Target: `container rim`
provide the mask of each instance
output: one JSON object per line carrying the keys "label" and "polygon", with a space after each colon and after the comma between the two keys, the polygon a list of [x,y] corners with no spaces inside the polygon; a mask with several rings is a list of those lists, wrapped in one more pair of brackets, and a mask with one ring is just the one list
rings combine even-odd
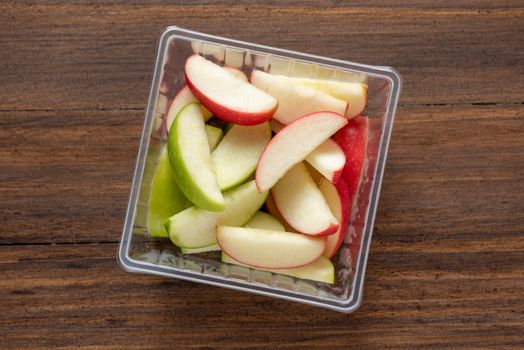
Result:
{"label": "container rim", "polygon": [[[202,33],[175,26],[169,26],[162,31],[158,41],[157,52],[152,81],[139,148],[137,159],[131,185],[129,199],[121,238],[117,256],[118,263],[125,271],[137,273],[145,273],[170,277],[243,291],[304,303],[345,313],[350,313],[358,309],[362,302],[365,275],[373,228],[392,129],[394,119],[403,81],[399,72],[392,67],[384,66],[375,66],[262,45]],[[159,91],[155,88],[160,82],[163,63],[163,55],[172,36],[186,39],[201,40],[231,46],[240,46],[247,50],[257,51],[267,54],[308,61],[344,69],[387,80],[391,86],[386,105],[384,128],[378,150],[377,163],[375,167],[373,184],[365,220],[365,229],[363,235],[351,293],[347,299],[338,301],[327,299],[321,297],[295,293],[283,289],[267,287],[259,284],[248,284],[230,279],[134,260],[129,255],[133,224],[136,213],[136,206],[141,185],[142,177],[146,163],[145,158],[147,154],[154,110]]]}

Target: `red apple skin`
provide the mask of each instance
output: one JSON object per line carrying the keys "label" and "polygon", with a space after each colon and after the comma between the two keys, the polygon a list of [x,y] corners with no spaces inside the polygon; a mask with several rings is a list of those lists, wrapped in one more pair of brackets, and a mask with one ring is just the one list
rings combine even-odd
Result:
{"label": "red apple skin", "polygon": [[348,203],[352,206],[354,200],[357,192],[361,177],[367,147],[368,129],[368,121],[367,117],[361,116],[348,120],[348,124],[336,133],[333,138],[341,147],[345,154],[346,158],[346,164],[342,172],[342,177],[345,181],[347,185],[349,194]]}
{"label": "red apple skin", "polygon": [[276,104],[274,108],[270,110],[259,113],[247,113],[233,110],[219,104],[220,101],[214,101],[210,99],[199,90],[196,87],[188,76],[185,71],[185,79],[187,84],[196,98],[215,116],[227,122],[243,125],[254,125],[262,123],[270,119],[278,108],[278,104]]}
{"label": "red apple skin", "polygon": [[327,236],[335,234],[338,230],[340,225],[338,224],[331,224],[328,228],[323,231],[320,232],[315,234],[307,234],[310,236],[320,237],[321,236]]}
{"label": "red apple skin", "polygon": [[[341,168],[333,173],[333,175],[331,179],[327,179],[331,182],[336,185],[340,180],[342,178],[343,170],[345,168]],[[347,161],[346,162],[347,164]]]}
{"label": "red apple skin", "polygon": [[[221,242],[220,239],[217,239],[217,242],[223,252],[224,252],[232,258],[241,263],[255,268],[272,269],[278,270],[279,269],[298,268],[309,264],[321,257],[324,254],[322,249],[319,254],[309,261],[302,264],[283,267],[265,266],[255,265],[250,263],[246,261],[241,257],[240,258],[230,251],[228,247]],[[326,245],[326,241],[327,240],[323,239],[324,247],[324,251]],[[292,230],[287,232],[293,232]],[[320,240],[321,238],[317,238]]]}
{"label": "red apple skin", "polygon": [[350,212],[350,191],[346,181],[341,177],[338,182],[334,185],[336,189],[340,199],[341,207],[341,221],[339,224],[339,230],[335,233],[339,236],[337,242],[330,252],[327,251],[323,254],[328,258],[332,258],[336,254],[344,240],[349,220]]}
{"label": "red apple skin", "polygon": [[208,110],[215,116],[227,122],[242,125],[253,125],[260,124],[269,120],[275,112],[277,107],[269,111],[261,113],[244,113],[229,109],[209,99],[196,88],[188,78],[186,74],[186,80],[187,84],[195,96],[202,104]]}
{"label": "red apple skin", "polygon": [[[260,171],[261,167],[260,165],[264,162],[266,156],[273,145],[276,139],[282,137],[283,134],[284,136],[287,128],[292,126],[296,123],[299,123],[308,118],[317,114],[328,113],[333,115],[340,119],[344,121],[344,125],[337,133],[344,129],[347,126],[348,120],[344,117],[336,113],[328,111],[322,111],[320,112],[316,112],[304,115],[286,126],[276,134],[266,146],[260,157],[255,174],[255,181],[257,185],[259,192],[264,192],[261,189],[260,181],[258,175]],[[346,157],[346,167],[348,163],[347,156]],[[344,152],[346,151],[341,147]],[[344,169],[341,170],[344,171]]]}

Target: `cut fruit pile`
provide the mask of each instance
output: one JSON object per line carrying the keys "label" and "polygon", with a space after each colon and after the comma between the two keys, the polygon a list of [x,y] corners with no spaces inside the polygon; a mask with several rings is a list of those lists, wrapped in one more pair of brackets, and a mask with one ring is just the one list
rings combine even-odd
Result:
{"label": "cut fruit pile", "polygon": [[365,84],[294,78],[252,69],[249,80],[241,69],[218,65],[198,55],[191,55],[185,63],[186,85],[175,96],[164,113],[156,117],[156,134],[167,135],[167,144],[162,150],[152,183],[149,211],[150,235],[157,237],[168,237],[185,254],[197,254],[222,250],[222,262],[327,283],[334,284],[334,266],[330,260],[337,252],[344,239],[351,209],[361,178],[367,144],[367,118],[360,115],[367,104],[367,88]]}

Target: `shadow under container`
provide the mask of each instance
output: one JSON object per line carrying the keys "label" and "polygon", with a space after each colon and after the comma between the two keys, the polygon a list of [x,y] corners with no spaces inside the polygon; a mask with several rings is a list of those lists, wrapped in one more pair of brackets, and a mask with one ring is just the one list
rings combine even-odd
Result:
{"label": "shadow under container", "polygon": [[[126,271],[153,274],[239,290],[299,302],[348,313],[357,309],[362,302],[364,280],[373,227],[391,131],[402,83],[400,75],[393,68],[366,65],[253,44],[209,35],[169,26],[160,37],[156,62],[142,136],[118,256],[119,263]],[[236,67],[248,74],[254,69],[290,76],[365,83],[368,87],[368,103],[362,114],[368,117],[369,129],[362,178],[352,209],[344,241],[338,253],[331,259],[335,267],[335,283],[331,285],[220,262],[220,251],[194,255],[185,255],[167,239],[159,239],[150,236],[148,226],[148,210],[151,185],[155,169],[165,138],[157,135],[161,127],[162,115],[177,92],[185,85],[184,64],[187,58],[195,52],[219,64]]]}

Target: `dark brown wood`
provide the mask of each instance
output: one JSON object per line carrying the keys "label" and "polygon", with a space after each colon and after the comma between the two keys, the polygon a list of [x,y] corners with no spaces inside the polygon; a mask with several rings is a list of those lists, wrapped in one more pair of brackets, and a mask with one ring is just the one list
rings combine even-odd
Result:
{"label": "dark brown wood", "polygon": [[376,235],[382,242],[373,245],[369,261],[364,304],[355,314],[348,315],[283,301],[166,278],[127,274],[118,267],[115,260],[116,244],[98,244],[0,247],[0,274],[4,280],[0,285],[0,332],[3,348],[28,349],[70,348],[76,346],[101,349],[228,349],[252,348],[305,349],[399,349],[488,348],[521,349],[524,329],[524,305],[522,294],[524,287],[524,240],[522,236],[513,238],[514,245],[503,239],[499,248],[481,247],[460,250],[451,243],[451,249],[413,249],[407,242],[399,243],[397,237],[379,231]]}
{"label": "dark brown wood", "polygon": [[[515,214],[524,212],[524,152],[524,105],[497,105],[495,109],[490,106],[458,106],[402,107],[398,110],[381,196],[376,231],[396,235],[397,239],[408,239],[411,246],[416,233],[417,241],[434,244],[443,244],[441,234],[447,234],[451,241],[458,239],[492,239],[494,233],[508,237],[524,232],[524,217]],[[0,161],[4,169],[0,174],[3,196],[2,208],[5,214],[0,244],[67,242],[117,242],[120,234],[143,121],[143,111],[39,111],[33,112],[0,112],[0,148],[6,151],[0,153]]]}
{"label": "dark brown wood", "polygon": [[[524,349],[524,74],[524,7],[521,2],[414,1],[358,1],[341,1],[255,2],[248,5],[230,1],[189,3],[100,1],[0,3],[0,264],[0,349],[239,349],[264,348],[299,349]],[[364,303],[357,313],[346,315],[289,302],[165,278],[125,273],[116,263],[116,254],[136,157],[159,32],[167,25],[176,25],[243,40],[373,64],[392,65],[403,74],[405,86],[393,132],[367,270]]]}
{"label": "dark brown wood", "polygon": [[521,40],[524,35],[524,8],[505,8],[505,4],[495,9],[458,8],[368,7],[341,6],[334,8],[321,5],[315,8],[304,6],[232,5],[228,6],[152,5],[128,6],[123,5],[91,6],[83,4],[36,5],[0,4],[1,44],[0,109],[9,110],[22,108],[28,109],[113,108],[144,108],[150,82],[157,38],[161,30],[169,25],[177,25],[201,31],[269,45],[372,64],[393,66],[401,72],[406,82],[401,103],[422,104],[524,102],[521,90],[524,80],[524,45]]}

